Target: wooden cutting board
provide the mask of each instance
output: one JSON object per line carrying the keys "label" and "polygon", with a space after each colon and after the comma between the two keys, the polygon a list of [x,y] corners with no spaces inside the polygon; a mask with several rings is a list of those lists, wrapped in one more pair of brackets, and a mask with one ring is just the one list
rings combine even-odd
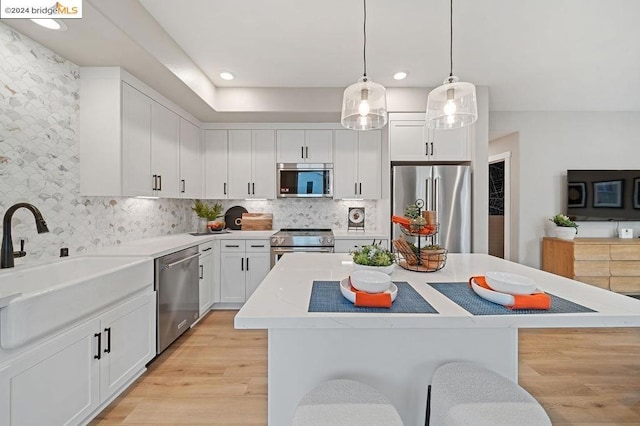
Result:
{"label": "wooden cutting board", "polygon": [[242,213],[242,224],[241,226],[243,231],[272,230],[272,226],[273,216],[271,213]]}

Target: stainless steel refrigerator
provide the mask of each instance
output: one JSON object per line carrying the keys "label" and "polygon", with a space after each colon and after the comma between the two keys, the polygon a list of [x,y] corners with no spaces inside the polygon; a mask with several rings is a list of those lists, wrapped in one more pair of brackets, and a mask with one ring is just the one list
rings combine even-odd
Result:
{"label": "stainless steel refrigerator", "polygon": [[[433,210],[437,211],[438,233],[434,236],[426,239],[433,238],[433,244],[439,244],[453,253],[471,253],[471,174],[469,166],[461,165],[392,165],[392,175],[391,213],[396,215],[403,216],[405,207],[419,199],[423,200],[425,204],[423,210]],[[393,239],[397,238],[402,233],[398,224],[392,224],[391,234]],[[423,239],[422,244],[430,244]],[[410,242],[413,237],[406,237]]]}

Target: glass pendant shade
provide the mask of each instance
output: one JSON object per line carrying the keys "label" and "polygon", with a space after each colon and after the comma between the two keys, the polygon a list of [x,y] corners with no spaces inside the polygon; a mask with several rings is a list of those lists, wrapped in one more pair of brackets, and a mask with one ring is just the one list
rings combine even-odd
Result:
{"label": "glass pendant shade", "polygon": [[343,127],[354,130],[370,130],[382,128],[387,124],[387,113],[386,90],[383,86],[369,80],[365,77],[361,77],[358,82],[347,87],[344,92],[343,99],[341,121]]}
{"label": "glass pendant shade", "polygon": [[431,91],[428,96],[426,115],[426,126],[433,129],[455,129],[473,124],[478,118],[477,108],[476,91],[475,86],[471,83],[463,82],[459,82],[457,77],[451,76],[444,81],[443,85]]}

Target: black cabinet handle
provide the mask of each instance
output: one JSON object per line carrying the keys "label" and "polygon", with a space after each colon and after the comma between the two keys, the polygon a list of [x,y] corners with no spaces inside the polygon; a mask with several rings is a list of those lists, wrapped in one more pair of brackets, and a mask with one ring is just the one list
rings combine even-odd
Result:
{"label": "black cabinet handle", "polygon": [[356,196],[358,192],[357,183],[356,181],[354,184],[354,193]]}
{"label": "black cabinet handle", "polygon": [[431,147],[431,150],[430,155],[434,155],[433,150],[433,144],[434,146],[433,142],[430,143]]}
{"label": "black cabinet handle", "polygon": [[97,338],[97,346],[98,344],[97,351],[97,355],[94,355],[94,359],[96,359],[100,360],[101,358],[101,333],[95,333],[94,336],[95,337]]}
{"label": "black cabinet handle", "polygon": [[362,183],[359,183],[359,195],[362,195]]}
{"label": "black cabinet handle", "polygon": [[199,265],[200,271],[199,279],[203,279],[203,265]]}
{"label": "black cabinet handle", "polygon": [[428,147],[429,143],[427,142],[425,142],[425,155],[427,156],[429,155],[428,151]]}
{"label": "black cabinet handle", "polygon": [[301,158],[304,158],[304,146],[301,146]]}
{"label": "black cabinet handle", "polygon": [[307,158],[309,158],[308,153],[308,147],[309,146],[305,147],[305,151],[306,153],[305,158],[309,159]]}
{"label": "black cabinet handle", "polygon": [[110,353],[111,349],[111,328],[109,327],[110,328],[105,328],[104,331],[106,333],[107,337],[107,346],[104,350],[104,353]]}
{"label": "black cabinet handle", "polygon": [[249,271],[249,258],[246,258],[246,270]]}
{"label": "black cabinet handle", "polygon": [[255,183],[252,183],[252,195],[255,195]]}
{"label": "black cabinet handle", "polygon": [[223,194],[226,195],[227,195],[227,183],[225,183],[227,182],[223,183]]}
{"label": "black cabinet handle", "polygon": [[244,271],[244,258],[241,258],[241,270]]}
{"label": "black cabinet handle", "polygon": [[158,191],[161,191],[162,189],[162,179],[161,175],[158,175],[158,179],[159,183],[158,187]]}
{"label": "black cabinet handle", "polygon": [[157,190],[157,175],[154,174],[153,177],[153,183],[152,190]]}
{"label": "black cabinet handle", "polygon": [[182,186],[182,191],[180,192],[185,193],[186,191],[186,184],[184,179],[181,180]]}
{"label": "black cabinet handle", "polygon": [[252,248],[263,248],[266,246],[264,245],[251,245]]}
{"label": "black cabinet handle", "polygon": [[238,245],[229,245],[225,244],[225,247],[228,248],[237,248],[240,246]]}
{"label": "black cabinet handle", "polygon": [[212,250],[212,247],[209,247],[205,249],[204,248],[203,252],[207,251]]}
{"label": "black cabinet handle", "polygon": [[247,186],[248,184],[248,195],[250,195],[251,194],[250,189],[250,185],[252,184],[248,183]]}

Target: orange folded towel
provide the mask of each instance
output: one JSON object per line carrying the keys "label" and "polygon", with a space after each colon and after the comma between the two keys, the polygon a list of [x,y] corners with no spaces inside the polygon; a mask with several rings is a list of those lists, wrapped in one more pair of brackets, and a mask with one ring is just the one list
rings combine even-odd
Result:
{"label": "orange folded towel", "polygon": [[[551,308],[551,300],[550,296],[543,292],[539,291],[530,295],[513,295],[514,301],[513,305],[505,305],[506,308],[514,310],[515,309],[532,309],[547,310]],[[480,286],[489,290],[495,291],[488,285],[484,276],[475,276],[470,278],[469,283],[471,287],[471,280],[473,280]]]}
{"label": "orange folded towel", "polygon": [[370,307],[391,308],[392,304],[391,295],[390,293],[375,293],[377,294],[363,292],[358,290],[351,285],[350,290],[355,293],[355,301],[354,305],[360,307]]}

